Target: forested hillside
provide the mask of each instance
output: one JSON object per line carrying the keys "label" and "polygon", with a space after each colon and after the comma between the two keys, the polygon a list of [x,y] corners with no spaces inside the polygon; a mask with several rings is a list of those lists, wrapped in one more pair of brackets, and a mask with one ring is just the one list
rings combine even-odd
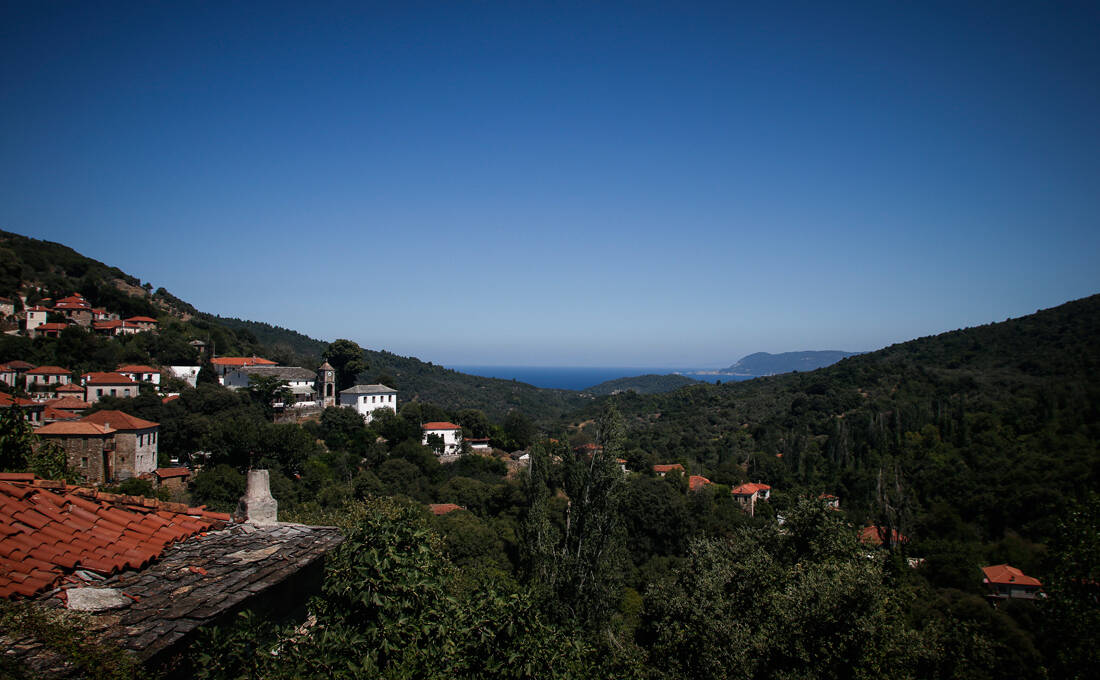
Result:
{"label": "forested hillside", "polygon": [[699,383],[700,381],[686,376],[673,374],[662,375],[651,374],[646,375],[620,378],[603,382],[583,390],[585,393],[599,396],[615,394],[621,392],[632,391],[641,394],[653,394],[673,391],[682,387]]}

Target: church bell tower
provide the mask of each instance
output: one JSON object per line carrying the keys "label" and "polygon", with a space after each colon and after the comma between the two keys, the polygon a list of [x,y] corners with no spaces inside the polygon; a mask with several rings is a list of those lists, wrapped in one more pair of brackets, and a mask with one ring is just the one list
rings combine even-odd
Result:
{"label": "church bell tower", "polygon": [[318,369],[318,396],[324,408],[336,405],[336,395],[335,370],[326,360]]}

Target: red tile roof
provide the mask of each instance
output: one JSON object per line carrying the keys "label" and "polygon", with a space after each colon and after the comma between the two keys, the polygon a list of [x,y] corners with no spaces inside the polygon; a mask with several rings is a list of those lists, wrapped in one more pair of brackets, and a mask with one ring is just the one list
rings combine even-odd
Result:
{"label": "red tile roof", "polygon": [[101,410],[85,416],[82,421],[110,427],[114,429],[123,431],[138,430],[158,427],[160,423],[144,420],[117,410]]}
{"label": "red tile roof", "polygon": [[36,366],[24,361],[18,360],[8,361],[5,365],[10,369],[13,369],[18,371],[23,370],[23,371],[31,369]]}
{"label": "red tile roof", "polygon": [[161,479],[190,476],[191,472],[189,468],[183,467],[175,467],[173,468],[158,468],[154,471],[156,476]]}
{"label": "red tile roof", "polygon": [[27,371],[26,375],[71,375],[73,371],[57,366],[44,365]]}
{"label": "red tile roof", "polygon": [[124,373],[160,373],[159,369],[143,365],[125,365],[117,368],[115,372]]}
{"label": "red tile roof", "polygon": [[78,294],[74,294],[74,295],[63,298],[57,301],[54,305],[54,309],[91,309],[91,305],[87,301],[87,300]]}
{"label": "red tile roof", "polygon": [[66,384],[57,386],[54,390],[54,392],[58,393],[67,392],[84,394],[84,388],[79,385],[71,383]]}
{"label": "red tile roof", "polygon": [[13,406],[26,407],[33,407],[40,406],[43,402],[36,402],[29,399],[18,397],[14,397],[8,393],[0,392],[0,407],[9,407]]}
{"label": "red tile roof", "polygon": [[32,474],[0,473],[0,598],[29,597],[52,587],[68,574],[78,569],[86,569],[106,575],[128,568],[141,568],[159,557],[168,546],[204,531],[219,528],[231,519],[228,515],[145,498],[107,494],[51,481],[35,479]]}
{"label": "red tile roof", "polygon": [[985,577],[985,582],[998,585],[1008,585],[1041,587],[1042,583],[1037,579],[1026,575],[1019,569],[1006,564],[981,567]]}
{"label": "red tile roof", "polygon": [[45,402],[46,405],[56,409],[73,411],[86,409],[91,407],[92,403],[73,397],[62,397]]}
{"label": "red tile roof", "polygon": [[136,385],[137,383],[129,377],[115,372],[93,372],[82,375],[85,380],[85,385]]}
{"label": "red tile roof", "polygon": [[236,367],[259,365],[276,365],[278,363],[264,358],[256,357],[219,357],[211,359],[212,364],[217,366]]}
{"label": "red tile roof", "polygon": [[180,394],[174,394],[165,397],[162,399],[162,403],[168,403],[180,399]]}
{"label": "red tile roof", "polygon": [[746,483],[731,489],[731,495],[737,495],[750,496],[761,491],[770,490],[771,488],[769,485],[760,483]]}
{"label": "red tile roof", "polygon": [[104,321],[93,321],[92,328],[98,330],[104,330],[118,328],[122,327],[123,323],[121,320],[106,320]]}
{"label": "red tile roof", "polygon": [[35,434],[42,436],[106,436],[116,431],[112,428],[81,420],[82,421],[61,422],[57,422],[45,425],[36,429]]}
{"label": "red tile roof", "polygon": [[73,420],[78,419],[82,416],[71,411],[63,410],[48,405],[43,409],[42,416],[43,420],[51,420],[55,421],[60,420]]}
{"label": "red tile roof", "polygon": [[909,539],[898,531],[893,529],[888,530],[887,528],[874,525],[863,527],[859,534],[859,539],[861,543],[878,546],[882,545],[888,536],[891,544],[907,543]]}
{"label": "red tile roof", "polygon": [[663,472],[666,473],[674,471],[678,471],[682,473],[685,471],[682,464],[655,464],[653,467],[653,471],[659,473]]}
{"label": "red tile roof", "polygon": [[34,329],[35,330],[40,332],[59,331],[68,328],[70,324],[58,322],[47,323],[41,324]]}
{"label": "red tile roof", "polygon": [[125,319],[125,322],[136,323],[159,323],[156,319],[146,316],[136,316]]}
{"label": "red tile roof", "polygon": [[709,485],[713,484],[710,480],[702,476],[696,475],[691,475],[689,478],[689,489],[692,491],[697,491],[702,489]]}
{"label": "red tile roof", "polygon": [[435,422],[429,422],[422,425],[422,430],[458,430],[462,427],[449,422],[433,421]]}
{"label": "red tile roof", "polygon": [[429,504],[429,509],[435,516],[443,515],[454,511],[464,509],[460,506],[452,503],[446,503],[444,504]]}
{"label": "red tile roof", "polygon": [[40,305],[36,305],[26,309],[26,311],[31,312],[47,312],[52,311],[48,307]]}

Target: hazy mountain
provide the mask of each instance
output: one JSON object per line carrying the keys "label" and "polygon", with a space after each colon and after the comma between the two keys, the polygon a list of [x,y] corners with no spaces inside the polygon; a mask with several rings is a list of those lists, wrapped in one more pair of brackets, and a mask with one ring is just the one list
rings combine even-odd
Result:
{"label": "hazy mountain", "polygon": [[765,352],[759,352],[745,356],[733,365],[720,372],[744,376],[763,376],[779,374],[795,371],[805,372],[828,366],[857,353],[841,351],[826,350],[824,351],[804,351],[773,354]]}

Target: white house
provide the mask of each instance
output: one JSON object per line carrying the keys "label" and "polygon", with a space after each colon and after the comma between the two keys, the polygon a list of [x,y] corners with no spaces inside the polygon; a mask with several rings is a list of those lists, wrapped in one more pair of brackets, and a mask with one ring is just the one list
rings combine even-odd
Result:
{"label": "white house", "polygon": [[136,382],[148,382],[159,386],[161,381],[161,374],[159,369],[144,365],[123,365],[116,369],[116,372],[129,377]]}
{"label": "white house", "polygon": [[299,367],[253,365],[229,369],[224,374],[224,385],[231,389],[241,389],[249,387],[249,380],[251,376],[265,377],[273,377],[283,381],[295,396],[295,403],[305,406],[316,402],[315,382],[318,375],[313,371]]}
{"label": "white house", "polygon": [[184,380],[192,387],[196,387],[198,374],[202,366],[177,365],[179,366],[169,366],[169,371],[173,377]]}
{"label": "white house", "polygon": [[41,325],[47,323],[47,316],[50,310],[46,307],[37,305],[25,309],[26,317],[26,323],[25,328],[29,333]]}
{"label": "white house", "polygon": [[429,436],[433,435],[437,435],[441,437],[443,441],[443,450],[441,455],[451,455],[458,454],[461,450],[461,445],[462,439],[460,426],[447,422],[429,422],[422,425],[422,444],[426,446],[429,445]]}
{"label": "white house", "polygon": [[382,408],[388,408],[397,413],[397,390],[382,384],[372,384],[368,385],[356,385],[344,390],[339,393],[339,406],[354,408],[364,419],[368,423],[372,420],[373,411]]}

